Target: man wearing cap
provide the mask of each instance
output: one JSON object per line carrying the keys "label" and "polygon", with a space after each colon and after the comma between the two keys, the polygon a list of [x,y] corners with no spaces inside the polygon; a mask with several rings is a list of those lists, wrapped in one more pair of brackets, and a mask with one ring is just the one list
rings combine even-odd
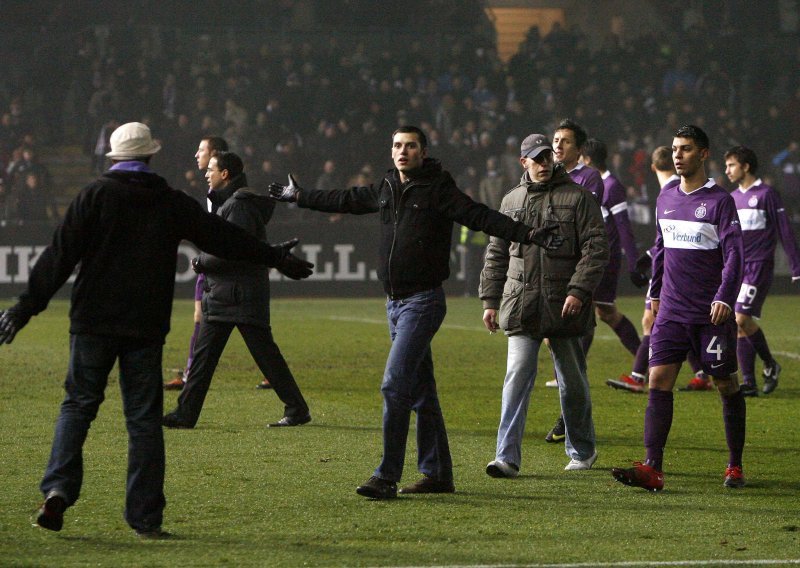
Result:
{"label": "man wearing cap", "polygon": [[501,328],[508,337],[508,361],[502,396],[502,404],[495,459],[486,466],[486,473],[493,477],[517,477],[521,463],[521,448],[528,406],[537,371],[537,355],[544,338],[549,338],[557,374],[561,378],[560,401],[566,424],[566,452],[570,459],[565,470],[585,470],[591,468],[597,457],[590,394],[581,337],[595,325],[592,294],[602,276],[609,257],[608,244],[600,207],[592,194],[572,180],[562,165],[555,166],[552,146],[548,138],[541,134],[532,134],[522,141],[520,162],[525,170],[520,183],[505,195],[500,208],[501,212],[529,226],[547,226],[555,222],[565,243],[557,250],[545,250],[534,243],[518,244],[496,237],[491,237],[486,253],[479,291],[484,307],[483,322],[491,333]]}
{"label": "man wearing cap", "polygon": [[82,446],[103,399],[109,373],[117,360],[124,413],[129,436],[125,520],[143,538],[161,538],[168,535],[161,530],[165,499],[163,490],[165,461],[161,417],[163,412],[162,349],[170,323],[178,247],[183,238],[219,257],[273,266],[296,280],[311,275],[311,265],[290,254],[296,240],[273,247],[249,235],[246,231],[207,212],[191,197],[171,187],[149,167],[150,157],[161,149],[144,123],[126,123],[115,130],[110,139],[112,168],[78,194],[70,205],[50,244],[43,252],[31,272],[27,288],[16,305],[0,313],[0,344],[10,343],[31,317],[43,311],[52,297],[80,264],[72,292],[70,316],[70,358],[65,384],[66,393],[56,425],[50,458],[40,488],[46,498],[35,519],[39,526],[56,532],[62,528],[64,511],[78,500],[83,478]]}

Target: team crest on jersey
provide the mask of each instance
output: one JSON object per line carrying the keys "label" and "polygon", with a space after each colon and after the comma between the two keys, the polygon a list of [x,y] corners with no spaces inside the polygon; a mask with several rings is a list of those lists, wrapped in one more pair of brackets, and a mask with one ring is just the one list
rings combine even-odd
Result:
{"label": "team crest on jersey", "polygon": [[748,206],[752,208],[756,206],[758,203],[758,199],[756,196],[752,196],[748,201]]}
{"label": "team crest on jersey", "polygon": [[705,205],[707,205],[705,203],[701,203],[701,205],[696,209],[694,214],[696,218],[701,219],[705,217],[707,213],[707,209]]}

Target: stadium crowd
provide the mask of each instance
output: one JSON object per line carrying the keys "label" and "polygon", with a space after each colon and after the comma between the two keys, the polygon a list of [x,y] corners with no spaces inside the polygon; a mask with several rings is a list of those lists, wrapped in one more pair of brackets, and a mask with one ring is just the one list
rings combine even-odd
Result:
{"label": "stadium crowd", "polygon": [[[790,198],[800,195],[800,82],[794,70],[800,65],[800,45],[795,34],[748,37],[739,21],[724,25],[682,22],[686,29],[675,35],[609,33],[601,46],[593,51],[584,30],[556,25],[546,34],[533,27],[516,55],[505,65],[498,59],[492,23],[479,10],[444,13],[441,34],[432,44],[423,37],[358,31],[348,34],[293,34],[285,27],[271,36],[226,27],[199,34],[165,26],[142,31],[130,42],[130,25],[93,25],[70,37],[68,47],[57,46],[61,70],[55,78],[49,66],[16,71],[0,85],[0,216],[5,219],[24,215],[25,169],[19,167],[25,149],[79,144],[92,159],[94,172],[103,171],[110,133],[121,123],[135,119],[150,125],[165,147],[158,166],[170,183],[202,200],[207,187],[190,160],[198,138],[210,134],[224,136],[244,161],[253,186],[260,187],[290,172],[303,172],[302,184],[322,188],[368,184],[380,178],[385,167],[386,132],[401,124],[418,124],[429,135],[432,155],[447,163],[461,188],[478,198],[480,186],[510,187],[520,177],[517,152],[521,136],[530,131],[552,132],[559,119],[568,115],[609,146],[610,168],[626,187],[630,203],[653,203],[658,189],[648,169],[651,149],[667,142],[680,124],[694,123],[707,130],[714,146],[708,174],[724,183],[723,149],[744,142],[765,158],[765,174]],[[53,189],[42,175],[41,208],[52,215]],[[633,208],[633,222],[651,223],[646,208]],[[16,46],[8,56],[20,61],[30,47]],[[51,17],[46,23],[54,27],[60,18]],[[679,30],[681,21],[666,22]]]}

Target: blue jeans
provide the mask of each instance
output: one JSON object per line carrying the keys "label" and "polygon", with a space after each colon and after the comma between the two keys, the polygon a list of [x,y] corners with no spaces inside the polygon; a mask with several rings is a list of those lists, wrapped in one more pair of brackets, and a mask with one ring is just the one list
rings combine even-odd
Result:
{"label": "blue jeans", "polygon": [[375,471],[374,476],[393,481],[399,481],[402,476],[411,411],[415,411],[417,416],[417,434],[418,468],[423,474],[442,480],[452,480],[452,463],[444,421],[437,394],[431,349],[431,342],[443,321],[446,313],[446,303],[443,288],[437,288],[421,292],[404,299],[387,301],[387,315],[392,343],[384,374],[381,390],[384,399],[383,426],[384,449],[382,462]]}
{"label": "blue jeans", "polygon": [[74,504],[79,497],[83,476],[82,448],[92,422],[95,418],[103,400],[109,374],[116,360],[119,360],[119,380],[128,435],[128,461],[125,518],[129,525],[136,530],[151,530],[161,526],[163,510],[166,502],[163,490],[165,465],[164,443],[161,425],[163,406],[162,373],[162,344],[128,338],[87,335],[71,335],[69,367],[65,383],[66,393],[56,425],[51,454],[40,488],[45,495],[53,489],[64,493],[68,505]]}
{"label": "blue jeans", "polygon": [[[559,385],[560,402],[566,428],[565,450],[570,458],[583,460],[592,456],[595,450],[595,436],[585,356],[579,337],[550,338],[550,344]],[[531,393],[537,373],[537,356],[542,340],[521,334],[508,337],[507,372],[504,383],[502,395],[501,418],[497,438],[496,459],[519,467],[521,463],[521,447]]]}

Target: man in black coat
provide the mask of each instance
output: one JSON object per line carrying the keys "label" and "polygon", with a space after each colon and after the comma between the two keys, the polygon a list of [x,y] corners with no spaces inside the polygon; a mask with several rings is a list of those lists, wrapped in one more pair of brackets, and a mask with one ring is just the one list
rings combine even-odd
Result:
{"label": "man in black coat", "polygon": [[194,199],[169,187],[166,181],[149,168],[150,157],[161,149],[144,123],[127,123],[116,129],[110,138],[113,166],[97,180],[82,190],[70,205],[51,242],[32,269],[27,288],[16,305],[0,313],[0,344],[10,343],[31,317],[41,312],[79,264],[73,288],[70,315],[70,359],[65,385],[66,393],[56,425],[50,459],[40,486],[45,498],[36,518],[37,525],[55,532],[62,529],[64,511],[78,500],[83,478],[82,446],[101,404],[110,371],[119,361],[119,381],[129,438],[125,520],[143,538],[161,538],[169,535],[161,530],[165,497],[163,492],[165,461],[161,416],[163,412],[162,367],[163,344],[170,325],[179,242],[186,239],[219,257],[277,267],[284,274],[297,279],[310,276],[312,266],[289,253],[296,240],[271,247],[238,227],[204,211]]}
{"label": "man in black coat", "polygon": [[[275,392],[285,405],[284,417],[268,426],[275,427],[303,425],[311,420],[307,404],[271,333],[268,268],[243,262],[224,260],[213,255],[204,253],[192,261],[195,271],[206,275],[202,301],[202,320],[193,351],[193,361],[176,409],[163,417],[163,425],[172,428],[193,428],[198,419],[215,370],[231,332],[235,327],[239,330],[252,356],[264,375],[269,377]],[[240,183],[243,176],[243,164],[239,156],[230,152],[217,152],[209,161],[206,176],[211,190],[209,195],[218,216],[239,226],[258,239],[265,239],[265,225],[273,213],[274,203],[269,197],[257,194]]]}
{"label": "man in black coat", "polygon": [[431,343],[445,316],[446,305],[442,282],[448,278],[453,222],[518,243],[535,243],[549,250],[560,247],[564,239],[552,232],[558,225],[534,229],[474,201],[461,191],[437,160],[427,158],[427,137],[418,127],[404,126],[393,132],[391,149],[394,166],[379,185],[342,190],[305,190],[296,186],[291,175],[289,185],[271,184],[269,193],[278,200],[296,202],[299,206],[321,211],[360,214],[379,213],[381,226],[378,274],[387,295],[387,315],[392,343],[381,387],[384,400],[383,431],[384,450],[382,462],[371,477],[355,491],[362,496],[377,499],[395,498],[397,493],[396,483],[402,476],[411,410],[417,413],[418,468],[424,478],[401,489],[401,493],[451,493],[455,491],[449,446],[434,377]]}

